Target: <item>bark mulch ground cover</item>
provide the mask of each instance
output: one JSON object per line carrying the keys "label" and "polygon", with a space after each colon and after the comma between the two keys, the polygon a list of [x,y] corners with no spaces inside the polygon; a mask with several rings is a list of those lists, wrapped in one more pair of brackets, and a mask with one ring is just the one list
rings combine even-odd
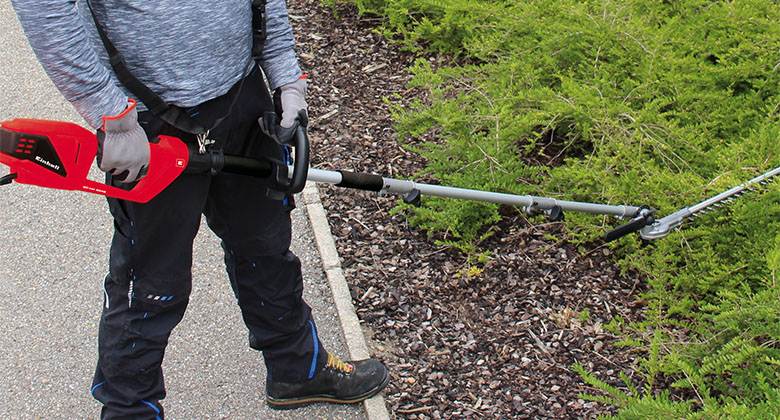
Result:
{"label": "bark mulch ground cover", "polygon": [[[583,253],[555,238],[562,238],[561,227],[555,223],[530,224],[523,216],[511,210],[482,247],[490,253],[490,261],[481,267],[470,267],[464,255],[452,249],[437,246],[426,234],[408,225],[404,216],[390,214],[398,199],[327,187],[320,188],[358,313],[375,354],[388,364],[393,378],[385,394],[392,414],[402,418],[498,417],[533,418],[584,418],[608,412],[609,407],[580,399],[578,393],[591,391],[570,367],[578,361],[609,382],[620,385],[619,372],[634,376],[635,353],[614,345],[618,338],[604,329],[602,325],[617,315],[631,321],[639,317],[639,282],[620,276],[610,259],[609,250],[596,246]],[[314,167],[363,171],[408,179],[425,165],[421,158],[405,150],[395,137],[388,102],[403,104],[422,93],[407,88],[408,68],[414,57],[391,44],[374,31],[379,21],[359,16],[351,6],[323,7],[318,0],[291,0],[289,5],[303,67],[311,76],[309,96]]]}

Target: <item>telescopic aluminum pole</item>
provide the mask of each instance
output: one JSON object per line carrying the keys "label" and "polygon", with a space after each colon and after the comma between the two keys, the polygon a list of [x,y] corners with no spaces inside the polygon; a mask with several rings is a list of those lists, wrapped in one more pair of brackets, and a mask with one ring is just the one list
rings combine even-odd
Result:
{"label": "telescopic aluminum pole", "polygon": [[[545,214],[552,220],[558,221],[563,219],[564,211],[570,211],[602,215],[609,215],[624,219],[631,218],[627,224],[620,226],[606,234],[606,240],[611,241],[641,229],[654,222],[654,210],[645,206],[641,207],[620,205],[612,205],[573,201],[527,195],[518,195],[419,183],[408,180],[399,180],[366,173],[357,173],[343,170],[333,171],[305,167],[299,168],[298,173],[306,173],[305,181],[333,185],[338,187],[375,192],[381,194],[399,194],[407,204],[419,205],[422,196],[430,196],[486,202],[500,204],[522,208],[530,215]],[[278,172],[275,164],[270,161],[218,154],[216,158],[203,161],[199,170],[223,170],[227,172],[264,177]],[[294,166],[280,167],[287,170],[283,177],[292,177],[296,172]],[[189,165],[193,166],[194,160]]]}
{"label": "telescopic aluminum pole", "polygon": [[400,180],[382,177],[378,175],[357,173],[345,171],[330,171],[310,168],[308,174],[308,181],[334,185],[340,187],[371,191],[386,194],[395,194],[402,195],[405,201],[411,204],[418,204],[421,196],[430,196],[478,201],[521,207],[530,214],[545,213],[554,217],[562,211],[571,211],[615,216],[621,218],[633,218],[639,215],[644,208],[632,206],[599,204],[584,202],[569,201],[528,195],[518,195],[419,183],[407,180]]}

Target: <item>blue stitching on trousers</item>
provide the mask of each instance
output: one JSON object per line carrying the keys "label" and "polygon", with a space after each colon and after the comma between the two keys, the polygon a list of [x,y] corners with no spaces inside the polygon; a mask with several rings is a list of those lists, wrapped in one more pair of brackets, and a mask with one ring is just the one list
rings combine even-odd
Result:
{"label": "blue stitching on trousers", "polygon": [[161,417],[159,416],[160,412],[160,409],[154,404],[146,400],[141,400],[141,402],[153,409],[157,415],[156,418],[156,419],[161,420]]}
{"label": "blue stitching on trousers", "polygon": [[315,375],[316,371],[317,362],[318,358],[319,348],[318,338],[315,325],[311,320],[308,320],[311,330],[312,334],[313,344],[314,350],[309,372],[308,379],[313,379]]}
{"label": "blue stitching on trousers", "polygon": [[90,391],[90,394],[94,396],[95,391],[99,388],[105,384],[105,381],[103,381],[93,386]]}

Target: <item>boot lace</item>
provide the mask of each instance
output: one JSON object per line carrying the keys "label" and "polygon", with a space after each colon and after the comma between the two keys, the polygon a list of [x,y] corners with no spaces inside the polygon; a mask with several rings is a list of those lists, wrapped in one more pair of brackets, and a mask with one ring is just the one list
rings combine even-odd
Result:
{"label": "boot lace", "polygon": [[354,368],[352,365],[345,362],[329,353],[328,354],[327,362],[326,367],[348,374],[352,373]]}

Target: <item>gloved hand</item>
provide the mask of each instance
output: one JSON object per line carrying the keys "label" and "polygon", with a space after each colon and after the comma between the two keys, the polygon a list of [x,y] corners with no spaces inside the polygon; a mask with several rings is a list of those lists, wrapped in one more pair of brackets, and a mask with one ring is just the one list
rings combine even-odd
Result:
{"label": "gloved hand", "polygon": [[305,98],[307,91],[307,79],[303,77],[294,82],[284,85],[279,88],[281,93],[280,96],[282,112],[282,119],[280,123],[281,127],[286,128],[292,128],[298,115],[301,110],[307,111],[307,104]]}
{"label": "gloved hand", "polygon": [[130,99],[127,108],[117,116],[104,116],[102,128],[97,131],[98,145],[97,163],[100,169],[105,172],[112,174],[113,179],[126,183],[131,183],[138,180],[144,176],[150,160],[150,149],[148,139],[145,132],[138,123],[136,104],[135,100]]}
{"label": "gloved hand", "polygon": [[294,82],[281,86],[276,93],[275,98],[277,109],[281,108],[281,121],[279,121],[279,117],[276,112],[267,112],[259,119],[259,123],[263,132],[280,144],[290,144],[300,123],[305,126],[308,124],[307,111],[307,105],[305,99],[307,88],[307,79],[303,77]]}

